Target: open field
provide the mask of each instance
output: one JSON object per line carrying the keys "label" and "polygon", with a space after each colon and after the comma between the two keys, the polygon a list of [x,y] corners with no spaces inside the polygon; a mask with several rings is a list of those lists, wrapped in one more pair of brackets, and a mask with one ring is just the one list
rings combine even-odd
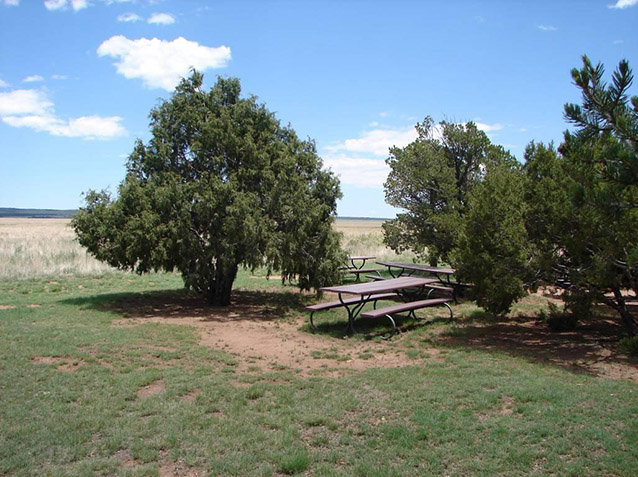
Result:
{"label": "open field", "polygon": [[[506,319],[490,317],[470,303],[456,304],[454,322],[432,309],[425,313],[423,322],[401,321],[402,333],[389,342],[377,338],[385,323],[361,324],[362,334],[343,339],[344,315],[337,310],[321,314],[318,333],[310,332],[304,307],[315,298],[259,273],[240,272],[231,308],[216,308],[185,292],[179,275],[112,273],[0,280],[0,475],[161,475],[324,475],[394,476],[453,475],[635,475],[638,452],[638,363],[618,353],[618,328],[603,315],[576,333],[554,334],[539,325],[533,317],[550,299],[536,294],[521,302]],[[51,229],[35,226],[31,236]]]}
{"label": "open field", "polygon": [[393,260],[399,259],[404,260],[412,259],[415,256],[409,252],[404,252],[399,256],[394,252],[383,244],[383,232],[382,228],[383,220],[363,219],[337,219],[335,226],[337,231],[343,234],[342,241],[342,247],[351,255],[373,255],[380,259]]}
{"label": "open field", "polygon": [[113,271],[111,267],[92,258],[79,245],[75,240],[74,232],[68,225],[70,219],[37,219],[15,218],[0,218],[0,279],[21,279],[45,276],[76,275],[93,275]]}
{"label": "open field", "polygon": [[[116,271],[111,267],[94,259],[76,242],[73,230],[68,225],[70,219],[46,219],[4,218],[0,217],[0,279],[20,279],[42,277],[52,277],[72,275],[96,275]],[[381,226],[382,220],[337,220],[336,229],[343,234],[342,245],[351,255],[371,254],[381,258],[397,258],[396,254],[384,245]],[[407,253],[400,256],[405,259],[413,257]]]}

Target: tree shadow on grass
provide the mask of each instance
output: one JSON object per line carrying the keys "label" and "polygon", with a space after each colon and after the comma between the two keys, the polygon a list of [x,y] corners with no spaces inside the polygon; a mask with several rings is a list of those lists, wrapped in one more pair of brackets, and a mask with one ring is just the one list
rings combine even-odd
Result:
{"label": "tree shadow on grass", "polygon": [[188,320],[225,322],[242,321],[268,321],[281,318],[295,311],[301,311],[306,304],[307,297],[297,292],[249,290],[237,290],[233,292],[231,305],[224,307],[211,305],[202,297],[184,289],[167,289],[154,291],[113,293],[61,300],[62,303],[115,313],[125,319],[164,319],[173,323]]}
{"label": "tree shadow on grass", "polygon": [[[388,319],[384,317],[377,318],[357,318],[354,324],[356,332],[356,336],[363,340],[367,340],[385,339],[392,336],[392,326]],[[397,334],[411,331],[438,324],[444,324],[457,323],[457,318],[441,317],[434,317],[430,316],[416,319],[401,315],[397,315],[393,317],[397,330]],[[309,331],[337,338],[343,338],[347,333],[347,320],[344,315],[343,321],[337,321],[333,320],[324,322],[318,322],[315,319],[316,330],[312,330],[309,324],[307,327]]]}
{"label": "tree shadow on grass", "polygon": [[550,363],[572,371],[613,378],[626,379],[638,382],[638,359],[624,355],[620,349],[619,339],[624,336],[624,330],[608,310],[598,308],[593,318],[581,323],[572,331],[557,332],[550,330],[547,325],[529,316],[519,315],[503,317],[486,316],[478,316],[468,321],[463,320],[463,326],[448,332],[444,332],[433,340],[434,344],[498,352],[523,358],[529,361]]}

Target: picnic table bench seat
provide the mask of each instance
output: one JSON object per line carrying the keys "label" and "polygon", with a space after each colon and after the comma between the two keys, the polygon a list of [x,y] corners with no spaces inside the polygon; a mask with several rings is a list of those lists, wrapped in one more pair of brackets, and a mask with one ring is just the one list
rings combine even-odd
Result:
{"label": "picnic table bench seat", "polygon": [[305,308],[311,311],[310,320],[311,327],[316,330],[313,319],[314,312],[322,311],[349,305],[365,302],[365,303],[372,302],[374,307],[376,308],[376,304],[378,300],[390,300],[398,297],[398,293],[378,293],[362,298],[358,297],[354,298],[346,299],[342,301],[327,302],[308,306]]}
{"label": "picnic table bench seat", "polygon": [[416,318],[413,312],[419,309],[441,305],[447,306],[450,314],[450,318],[453,318],[453,312],[448,302],[452,300],[451,298],[435,298],[403,303],[378,309],[370,310],[363,313],[359,316],[366,318],[376,318],[385,316],[389,319],[392,325],[393,329],[390,335],[385,338],[388,339],[398,331],[393,316],[393,315],[408,311],[413,318]]}
{"label": "picnic table bench seat", "polygon": [[455,292],[454,288],[446,286],[440,285],[427,285],[424,287],[430,290],[427,296],[429,297],[432,292],[435,291],[439,291],[449,293],[454,296]]}
{"label": "picnic table bench seat", "polygon": [[345,273],[349,273],[354,274],[357,276],[357,280],[361,280],[360,279],[361,274],[376,273],[378,276],[382,270],[378,269],[368,268],[364,268],[360,269],[350,269],[344,270]]}
{"label": "picnic table bench seat", "polygon": [[[454,296],[455,292],[454,288],[448,286],[428,284],[423,287],[430,290],[427,294],[428,298],[433,291],[439,291],[449,293]],[[365,277],[370,279],[376,281],[388,280],[389,278],[381,276],[375,275],[366,275]]]}
{"label": "picnic table bench seat", "polygon": [[378,275],[366,275],[365,278],[368,278],[374,281],[377,281],[386,280],[389,278]]}

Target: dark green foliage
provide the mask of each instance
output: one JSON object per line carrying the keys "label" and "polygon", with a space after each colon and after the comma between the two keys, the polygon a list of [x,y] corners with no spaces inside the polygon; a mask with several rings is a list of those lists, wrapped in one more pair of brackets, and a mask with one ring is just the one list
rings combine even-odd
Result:
{"label": "dark green foliage", "polygon": [[638,336],[631,337],[627,337],[620,340],[621,349],[629,355],[632,356],[638,356]]}
{"label": "dark green foliage", "polygon": [[519,166],[512,164],[504,164],[489,170],[483,181],[477,185],[470,194],[468,206],[462,225],[458,247],[455,253],[459,280],[474,284],[471,292],[476,300],[478,305],[495,314],[506,313],[514,302],[526,295],[526,289],[533,278],[533,272],[529,265],[530,250],[525,225],[526,206],[524,202],[525,178]]}
{"label": "dark green foliage", "polygon": [[539,314],[539,320],[544,323],[553,331],[559,332],[566,331],[571,331],[576,328],[578,321],[577,316],[565,309],[561,310],[558,306],[553,303],[549,303],[549,311],[546,313],[543,309]]}
{"label": "dark green foliage", "polygon": [[564,157],[565,169],[572,181],[570,201],[571,215],[577,218],[580,234],[568,240],[565,232],[560,237],[566,244],[568,263],[561,263],[568,273],[572,288],[612,307],[618,312],[628,334],[633,337],[638,330],[637,318],[630,312],[622,292],[625,288],[638,292],[638,152],[638,97],[629,98],[628,92],[634,77],[626,61],[621,61],[609,84],[603,81],[604,69],[601,64],[595,66],[584,56],[582,70],[572,70],[572,77],[582,93],[582,106],[570,104],[565,106],[565,117],[578,127],[574,133],[567,133],[560,151]]}
{"label": "dark green foliage", "polygon": [[[612,135],[629,150],[634,152],[638,151],[638,96],[629,97],[628,92],[633,82],[633,73],[626,60],[621,61],[612,75],[612,83],[608,85],[603,79],[604,69],[602,64],[593,65],[587,56],[583,56],[583,69],[572,69],[572,78],[582,93],[582,105],[565,104],[565,118],[578,127],[577,135],[595,142],[601,135]],[[627,154],[602,162],[606,167],[604,172],[615,182],[634,185],[638,182],[638,166],[635,155]]]}
{"label": "dark green foliage", "polygon": [[443,258],[457,267],[459,278],[474,285],[473,292],[478,304],[495,313],[506,313],[515,301],[540,284],[550,284],[564,289],[565,312],[555,312],[552,319],[558,327],[571,326],[570,320],[587,320],[594,302],[605,303],[616,310],[628,334],[636,335],[638,324],[622,293],[629,289],[638,295],[638,97],[629,98],[628,91],[634,78],[627,62],[621,62],[609,85],[603,81],[604,68],[600,65],[595,66],[584,56],[582,70],[572,70],[572,77],[582,93],[582,105],[565,105],[565,117],[578,127],[574,132],[567,132],[558,152],[552,146],[532,142],[525,150],[525,165],[521,171],[499,148],[492,154],[476,154],[477,150],[494,151],[486,138],[481,139],[473,127],[443,125],[443,140],[433,139],[431,120],[420,126],[419,139],[404,149],[393,149],[389,163],[392,169],[385,191],[391,204],[409,210],[386,228],[387,242],[397,248],[418,244],[420,253],[430,252],[430,259]]}
{"label": "dark green foliage", "polygon": [[461,223],[467,208],[468,194],[492,165],[515,160],[499,146],[493,145],[484,133],[478,129],[474,123],[458,124],[442,121],[437,127],[429,116],[421,123],[417,124],[418,139],[404,148],[391,148],[387,162],[391,170],[385,185],[386,201],[391,205],[406,211],[397,215],[397,219],[384,223],[385,243],[396,251],[413,250],[434,265],[440,260],[450,263],[450,254],[457,245]]}
{"label": "dark green foliage", "polygon": [[313,141],[301,141],[290,127],[282,127],[274,115],[252,97],[241,99],[239,79],[220,79],[208,93],[202,89],[202,75],[194,71],[191,77],[182,81],[171,98],[151,111],[151,139],[148,144],[137,142],[127,164],[127,176],[120,186],[118,197],[113,199],[105,192],[88,191],[85,204],[72,222],[80,242],[97,258],[117,267],[142,273],[154,270],[180,270],[187,287],[205,295],[214,304],[229,305],[232,285],[240,266],[254,268],[264,266],[281,271],[283,279],[297,278],[300,288],[307,289],[335,282],[339,278],[338,268],[344,257],[332,225],[340,192],[338,180],[332,173],[324,171]]}
{"label": "dark green foliage", "polygon": [[632,99],[633,107],[628,105],[627,90],[631,84],[631,71],[623,61],[613,76],[613,84],[609,86],[602,81],[602,66],[593,67],[585,56],[583,70],[573,70],[572,76],[583,93],[583,106],[566,105],[566,118],[580,127],[574,132],[567,132],[558,153],[551,145],[531,143],[525,151],[525,180],[521,181],[510,172],[510,178],[499,180],[491,170],[472,197],[464,225],[459,270],[475,283],[478,303],[492,311],[505,310],[528,288],[534,288],[540,282],[564,289],[565,312],[549,313],[553,326],[563,328],[588,318],[593,302],[602,302],[616,309],[629,336],[636,334],[637,324],[627,305],[622,290],[631,289],[638,292],[638,196],[638,166],[636,98]]}

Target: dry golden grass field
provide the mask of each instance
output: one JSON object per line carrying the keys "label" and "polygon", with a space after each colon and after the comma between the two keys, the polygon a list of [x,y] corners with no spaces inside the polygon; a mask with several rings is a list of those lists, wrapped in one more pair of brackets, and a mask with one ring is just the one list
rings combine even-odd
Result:
{"label": "dry golden grass field", "polygon": [[337,230],[343,234],[341,243],[344,249],[351,255],[371,255],[375,256],[379,259],[411,259],[414,255],[408,252],[402,253],[400,257],[383,243],[383,232],[382,225],[385,220],[357,219],[337,219],[335,226]]}
{"label": "dry golden grass field", "polygon": [[76,242],[74,232],[69,226],[69,219],[0,218],[0,279],[22,279],[46,276],[75,275],[88,275],[99,274],[114,270],[110,267],[94,259]]}
{"label": "dry golden grass field", "polygon": [[[76,275],[93,275],[114,272],[113,268],[94,259],[77,243],[73,230],[69,226],[69,219],[0,218],[0,279],[23,279],[47,276]],[[396,257],[396,255],[383,244],[382,220],[337,219],[335,228],[343,234],[342,245],[351,255],[374,255],[380,258]],[[403,258],[411,258],[407,254]]]}

